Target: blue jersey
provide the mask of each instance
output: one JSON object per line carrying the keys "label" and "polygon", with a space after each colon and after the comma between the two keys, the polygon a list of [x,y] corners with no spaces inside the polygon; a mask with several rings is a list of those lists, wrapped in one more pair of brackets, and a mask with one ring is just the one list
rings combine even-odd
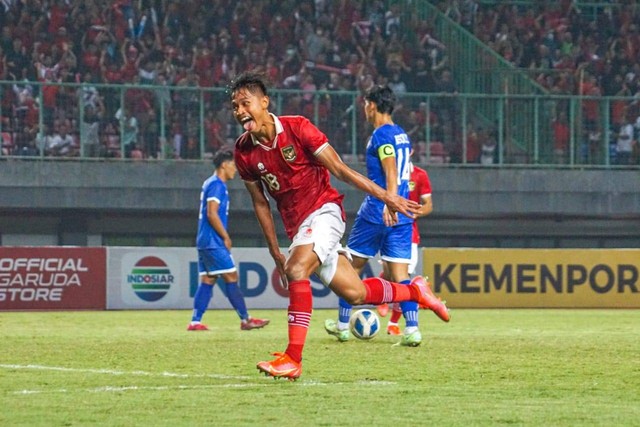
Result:
{"label": "blue jersey", "polygon": [[227,228],[229,204],[229,197],[226,183],[214,174],[203,183],[202,190],[200,196],[200,205],[198,227],[197,238],[196,243],[197,249],[203,249],[225,247],[223,238],[214,230],[209,221],[207,216],[208,208],[208,202],[213,200],[219,203],[218,215],[225,229]]}
{"label": "blue jersey", "polygon": [[[385,124],[374,130],[366,148],[367,177],[386,190],[386,177],[382,165],[379,149],[383,146],[392,146],[395,153],[398,181],[398,194],[403,197],[408,198],[409,192],[410,170],[409,164],[411,148],[411,143],[408,136],[400,126],[393,124]],[[383,223],[382,211],[385,203],[367,194],[357,214],[370,222],[378,224]],[[411,223],[413,219],[398,213],[398,224]]]}

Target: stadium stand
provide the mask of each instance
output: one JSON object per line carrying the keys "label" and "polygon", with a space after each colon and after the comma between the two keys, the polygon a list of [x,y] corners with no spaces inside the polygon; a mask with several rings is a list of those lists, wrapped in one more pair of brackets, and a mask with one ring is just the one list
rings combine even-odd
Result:
{"label": "stadium stand", "polygon": [[[0,41],[0,79],[16,82],[14,87],[3,86],[2,128],[11,141],[3,144],[4,155],[24,152],[25,140],[34,140],[34,134],[40,134],[40,141],[51,139],[61,126],[70,128],[75,139],[72,149],[63,151],[65,156],[79,156],[80,124],[99,123],[100,149],[91,150],[94,155],[112,157],[119,155],[117,136],[137,144],[145,157],[158,157],[159,127],[164,124],[173,158],[188,158],[190,142],[198,136],[197,92],[129,88],[123,96],[126,112],[138,122],[133,141],[127,116],[118,113],[121,108],[117,91],[101,84],[153,85],[170,88],[212,88],[225,86],[229,79],[248,63],[258,64],[271,77],[276,88],[344,91],[407,76],[409,58],[399,37],[399,16],[396,6],[385,7],[383,2],[339,1],[190,1],[99,1],[57,0],[53,1],[4,1],[0,13],[1,36]],[[214,151],[221,144],[218,127],[226,128],[225,142],[235,136],[224,114],[208,105],[205,116],[220,121],[207,131],[207,151]],[[312,97],[310,93],[287,101],[292,111],[309,111]],[[33,132],[41,107],[47,131]],[[158,123],[161,104],[168,118],[165,124]],[[76,87],[60,84],[85,83],[80,93],[76,94]],[[36,87],[21,84],[24,80],[43,84]],[[60,151],[46,150],[45,155],[60,155]],[[84,100],[79,108],[75,101],[76,95]],[[336,117],[336,113],[326,111],[323,116]],[[37,104],[42,90],[42,105]],[[329,102],[321,106],[329,111]],[[129,157],[130,147],[123,153]]]}
{"label": "stadium stand", "polygon": [[[292,90],[276,100],[284,113],[302,113],[316,118],[340,152],[357,157],[363,151],[349,143],[367,134],[360,119],[352,127],[354,101],[344,93],[360,91],[373,84],[389,84],[406,99],[399,123],[410,129],[427,115],[433,127],[420,142],[441,141],[451,162],[479,162],[479,156],[462,156],[466,133],[461,126],[461,106],[451,64],[452,47],[436,37],[432,21],[407,14],[408,3],[395,1],[329,0],[276,1],[220,0],[179,2],[175,0],[4,0],[0,8],[0,79],[0,129],[3,134],[2,155],[118,157],[190,159],[210,154],[236,137],[238,130],[230,117],[223,88],[231,77],[251,62],[269,75],[276,89]],[[550,94],[601,96],[636,96],[640,90],[639,39],[637,21],[640,9],[635,4],[621,1],[581,7],[581,2],[500,2],[465,0],[432,1],[440,11],[534,80]],[[607,138],[596,101],[584,100],[581,104],[584,119],[576,139],[583,139],[582,133],[597,132]],[[616,134],[627,117],[639,117],[638,102],[611,102],[611,135]],[[44,149],[62,128],[67,128],[74,142],[65,150]],[[587,161],[602,161],[602,147],[582,147],[576,148]],[[446,93],[454,96],[436,99],[428,107],[411,93]],[[501,136],[494,123],[482,123],[470,117],[468,126],[491,128],[490,132]],[[547,121],[549,129],[560,114],[561,104]],[[638,162],[637,145],[631,161]],[[314,95],[330,90],[331,96]]]}

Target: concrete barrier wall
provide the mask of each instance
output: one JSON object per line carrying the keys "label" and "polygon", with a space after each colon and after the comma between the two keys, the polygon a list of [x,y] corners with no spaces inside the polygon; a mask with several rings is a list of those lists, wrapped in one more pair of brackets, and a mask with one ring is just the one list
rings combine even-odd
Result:
{"label": "concrete barrier wall", "polygon": [[[4,159],[0,161],[0,209],[87,209],[158,210],[167,212],[192,211],[201,183],[213,170],[209,162],[172,161],[168,162],[88,161],[47,161]],[[447,216],[562,215],[576,215],[594,217],[611,217],[638,216],[640,212],[640,172],[632,170],[527,169],[518,168],[508,169],[458,167],[443,167],[432,165],[427,167],[434,189],[434,200],[439,214]],[[237,210],[251,210],[248,196],[241,182],[237,179],[229,183],[232,200]],[[346,208],[353,213],[362,201],[362,193],[340,182],[336,182],[337,187],[346,194]]]}
{"label": "concrete barrier wall", "polygon": [[[213,172],[210,162],[177,161],[161,162],[99,161],[65,161],[0,159],[0,245],[123,245],[140,244],[154,246],[154,236],[182,239],[183,244],[167,243],[174,246],[190,245],[195,233],[200,185]],[[640,172],[629,170],[605,170],[444,167],[430,164],[427,168],[433,185],[434,213],[419,222],[425,246],[448,247],[568,247],[640,247]],[[264,242],[243,183],[236,179],[229,183],[232,214],[228,228],[237,247],[262,246]],[[343,183],[334,182],[345,195],[348,231],[364,195]],[[283,244],[287,244],[281,223],[277,218],[276,225]],[[137,242],[126,240],[133,235]],[[115,241],[104,236],[117,236]]]}

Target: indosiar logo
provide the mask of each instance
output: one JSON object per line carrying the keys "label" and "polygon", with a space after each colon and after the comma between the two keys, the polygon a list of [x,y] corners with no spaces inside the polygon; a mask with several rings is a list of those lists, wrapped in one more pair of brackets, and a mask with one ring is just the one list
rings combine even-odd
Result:
{"label": "indosiar logo", "polygon": [[127,282],[131,287],[137,296],[143,300],[149,302],[157,301],[164,297],[174,283],[175,278],[171,271],[163,260],[154,256],[148,256],[139,260],[134,266],[130,274],[127,275]]}

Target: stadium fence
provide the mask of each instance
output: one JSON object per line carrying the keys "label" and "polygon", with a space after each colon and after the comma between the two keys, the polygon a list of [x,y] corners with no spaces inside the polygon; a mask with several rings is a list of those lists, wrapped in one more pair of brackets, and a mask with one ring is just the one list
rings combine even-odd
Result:
{"label": "stadium fence", "polygon": [[[145,159],[207,159],[221,147],[232,143],[242,130],[232,116],[228,95],[224,88],[210,88],[0,81],[0,132],[2,139],[2,157]],[[639,150],[638,101],[632,97],[601,97],[513,93],[505,80],[502,93],[399,93],[399,103],[393,119],[406,130],[414,144],[416,158],[420,163],[551,166],[638,167],[640,158]],[[354,91],[309,91],[277,89],[271,92],[271,109],[277,114],[302,114],[309,118],[325,132],[335,148],[348,162],[362,161],[370,128],[363,116],[361,95]],[[623,128],[633,126],[634,151],[619,157],[618,141]]]}

